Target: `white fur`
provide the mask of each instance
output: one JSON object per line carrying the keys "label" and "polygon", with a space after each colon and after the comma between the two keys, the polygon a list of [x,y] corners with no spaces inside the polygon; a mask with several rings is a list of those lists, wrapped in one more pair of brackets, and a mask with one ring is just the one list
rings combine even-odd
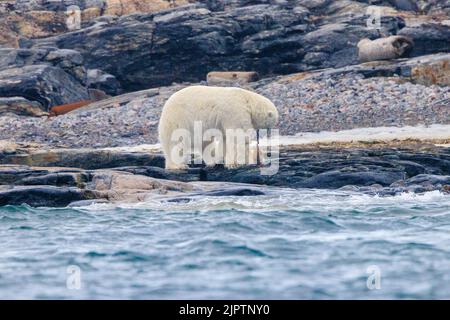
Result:
{"label": "white fur", "polygon": [[[191,86],[178,91],[169,98],[164,106],[159,124],[159,136],[162,148],[165,156],[167,169],[182,169],[187,167],[186,163],[180,164],[172,161],[171,152],[179,142],[172,140],[172,133],[177,129],[187,129],[193,138],[194,130],[194,122],[201,121],[203,132],[209,129],[218,129],[225,138],[227,129],[244,129],[242,130],[273,128],[278,123],[278,111],[270,100],[260,95],[244,89],[228,87]],[[202,144],[202,150],[195,150],[194,153],[201,152],[212,142]],[[230,163],[226,162],[225,166],[230,167],[237,166],[236,162]],[[223,155],[231,151],[224,148]],[[246,141],[246,148],[251,141]]]}

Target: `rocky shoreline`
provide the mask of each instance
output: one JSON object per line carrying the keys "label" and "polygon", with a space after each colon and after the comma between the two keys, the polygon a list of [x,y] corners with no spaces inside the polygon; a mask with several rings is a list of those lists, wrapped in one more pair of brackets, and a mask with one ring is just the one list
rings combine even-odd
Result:
{"label": "rocky shoreline", "polygon": [[[164,157],[158,152],[129,152],[117,150],[38,150],[30,153],[28,148],[5,149],[0,155],[0,205],[16,205],[25,203],[32,206],[51,206],[84,205],[97,202],[138,201],[157,199],[164,201],[190,201],[197,196],[248,196],[265,194],[278,187],[299,189],[308,188],[352,190],[374,195],[391,195],[406,192],[420,193],[436,190],[446,193],[450,193],[450,148],[447,141],[441,141],[442,145],[411,140],[400,142],[374,142],[342,144],[315,144],[283,147],[280,152],[278,173],[271,175],[262,175],[259,166],[248,166],[230,170],[219,166],[212,168],[195,167],[184,171],[168,171],[164,169]],[[77,163],[79,168],[69,167]]]}
{"label": "rocky shoreline", "polygon": [[[424,82],[425,75],[418,73],[412,80],[397,71],[403,68],[404,73],[411,71],[409,66],[434,65],[450,61],[450,54],[439,54],[416,59],[404,60],[391,63],[382,62],[356,65],[339,69],[330,69],[265,79],[251,83],[245,86],[271,99],[278,108],[281,119],[279,127],[281,135],[292,135],[303,132],[335,131],[365,127],[450,124],[450,88],[445,81],[449,81],[450,69],[437,68],[429,77],[436,79],[441,73],[448,76],[441,79],[442,83],[427,85],[416,82]],[[33,142],[53,147],[112,147],[158,143],[157,128],[162,106],[171,94],[191,84],[182,84],[130,93],[93,103],[60,117],[25,117],[9,113],[0,117],[1,138],[19,142]],[[367,75],[370,71],[375,74],[383,73],[384,77]]]}
{"label": "rocky shoreline", "polygon": [[[250,82],[228,84],[256,91],[272,100],[280,113],[280,134],[292,140],[296,134],[361,128],[450,125],[450,8],[446,1],[435,1],[432,7],[425,1],[376,1],[381,17],[379,29],[367,27],[368,7],[374,1],[264,1],[227,0],[223,1],[157,1],[148,6],[134,0],[64,1],[60,3],[32,0],[15,1],[1,0],[0,5],[0,36],[0,205],[63,206],[94,202],[162,200],[167,201],[188,201],[200,195],[249,196],[263,194],[277,188],[310,188],[351,190],[380,195],[438,190],[448,194],[450,187],[450,135],[436,139],[411,139],[396,141],[395,132],[387,142],[366,140],[343,143],[332,142],[284,146],[280,152],[279,172],[272,176],[261,175],[259,167],[251,166],[234,169],[196,167],[180,173],[164,170],[164,159],[157,148],[130,152],[133,146],[158,143],[157,127],[164,102],[176,91],[193,84],[208,85],[207,74],[212,71],[250,71],[255,75]],[[392,35],[410,37],[414,44],[409,56],[387,61],[358,62],[357,42],[363,38],[375,39]],[[81,26],[75,30],[69,29],[65,22],[65,10],[69,2],[81,9]],[[52,107],[63,108],[73,104],[84,106],[55,118]]]}

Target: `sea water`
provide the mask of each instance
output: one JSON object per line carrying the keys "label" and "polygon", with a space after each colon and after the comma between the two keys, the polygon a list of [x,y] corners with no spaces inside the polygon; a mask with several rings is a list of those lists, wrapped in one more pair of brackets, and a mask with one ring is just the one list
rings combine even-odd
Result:
{"label": "sea water", "polygon": [[403,194],[383,197],[348,191],[301,189],[277,189],[265,195],[242,197],[221,197],[195,198],[191,201],[173,202],[158,200],[139,203],[103,204],[71,208],[33,208],[25,205],[0,207],[0,298],[78,299],[309,299],[450,298],[450,196],[436,191],[420,194]]}

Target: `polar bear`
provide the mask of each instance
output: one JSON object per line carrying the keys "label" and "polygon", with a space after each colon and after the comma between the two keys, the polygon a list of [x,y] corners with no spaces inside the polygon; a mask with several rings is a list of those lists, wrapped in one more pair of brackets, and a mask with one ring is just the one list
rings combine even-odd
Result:
{"label": "polar bear", "polygon": [[[171,170],[186,169],[192,155],[203,154],[206,148],[218,143],[221,154],[219,162],[204,162],[208,165],[213,165],[217,163],[225,163],[225,167],[234,167],[240,164],[233,155],[234,150],[227,149],[227,132],[235,130],[251,131],[274,128],[278,122],[278,110],[270,100],[256,93],[236,87],[224,87],[190,86],[175,93],[168,99],[163,108],[158,129],[161,146],[165,156],[166,168]],[[201,137],[202,143],[195,148],[193,140],[195,139],[196,127],[200,122],[202,131],[206,132],[210,129],[219,131],[223,141],[205,140]],[[180,146],[184,148],[188,147],[192,152],[181,161],[174,156]],[[174,137],[175,131],[180,132],[179,128],[193,137],[189,139],[178,139]],[[251,141],[247,137],[244,141],[246,150],[250,150],[249,145]],[[247,159],[247,163],[254,161]]]}

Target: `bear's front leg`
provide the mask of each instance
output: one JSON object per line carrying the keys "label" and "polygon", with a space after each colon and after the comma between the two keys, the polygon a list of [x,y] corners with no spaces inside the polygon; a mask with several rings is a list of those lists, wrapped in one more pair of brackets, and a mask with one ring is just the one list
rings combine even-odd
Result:
{"label": "bear's front leg", "polygon": [[190,156],[181,150],[186,150],[183,143],[171,143],[165,151],[165,170],[184,170],[188,169],[188,161],[187,157]]}
{"label": "bear's front leg", "polygon": [[228,118],[227,119],[224,124],[225,129],[225,142],[224,146],[225,150],[224,154],[225,156],[224,162],[226,168],[235,168],[249,164],[249,152],[250,150],[249,145],[254,132],[251,121],[250,115],[245,115],[238,119]]}
{"label": "bear's front leg", "polygon": [[229,169],[234,169],[248,164],[248,158],[246,153],[250,151],[249,146],[249,142],[247,138],[244,143],[237,144],[231,143],[225,144],[225,167]]}

